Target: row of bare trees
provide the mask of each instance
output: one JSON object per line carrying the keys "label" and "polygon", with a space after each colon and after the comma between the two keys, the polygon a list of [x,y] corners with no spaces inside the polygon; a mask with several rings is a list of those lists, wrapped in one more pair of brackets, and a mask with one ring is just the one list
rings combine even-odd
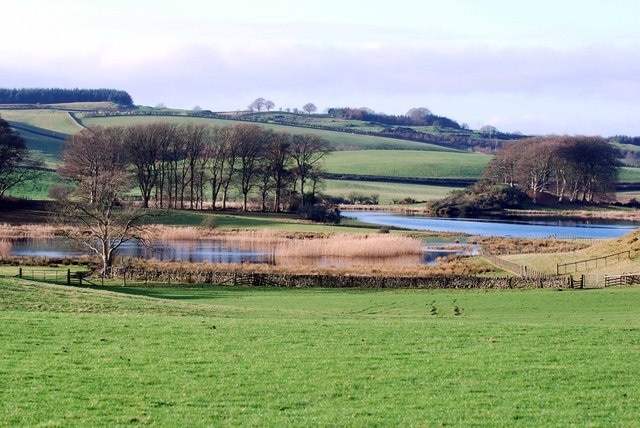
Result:
{"label": "row of bare trees", "polygon": [[567,200],[571,202],[595,202],[609,199],[617,180],[619,157],[617,149],[600,137],[578,136],[553,136],[549,137],[535,137],[507,143],[497,153],[485,172],[485,178],[494,183],[507,184],[529,193],[535,202],[541,192],[551,193],[557,197],[560,202]]}
{"label": "row of bare trees", "polygon": [[131,185],[139,188],[143,207],[155,206],[163,208],[197,209],[205,207],[205,201],[212,201],[212,208],[226,208],[232,190],[237,190],[242,197],[243,210],[247,210],[249,197],[254,194],[260,194],[262,210],[284,211],[296,204],[306,205],[304,194],[308,192],[315,193],[320,177],[319,161],[330,151],[329,142],[314,134],[294,135],[262,128],[251,124],[239,124],[234,126],[212,127],[200,124],[176,124],[161,122],[123,127],[91,127],[68,139],[62,154],[63,166],[58,170],[59,174],[81,185],[89,203],[97,201],[105,175],[130,177]]}

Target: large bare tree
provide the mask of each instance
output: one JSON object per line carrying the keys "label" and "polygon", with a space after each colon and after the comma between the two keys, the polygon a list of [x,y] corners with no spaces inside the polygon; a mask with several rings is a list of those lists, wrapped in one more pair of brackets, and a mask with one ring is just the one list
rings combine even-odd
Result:
{"label": "large bare tree", "polygon": [[305,185],[309,179],[313,171],[318,168],[319,163],[322,158],[331,151],[328,141],[317,135],[313,134],[303,134],[301,135],[294,135],[291,140],[290,153],[291,158],[294,164],[294,172],[300,183],[301,201],[302,206],[305,206]]}
{"label": "large bare tree", "polygon": [[122,196],[133,187],[132,175],[124,161],[122,142],[123,133],[121,129],[90,128],[73,137],[66,143],[61,156],[64,162],[61,168],[65,176],[73,180],[73,184],[63,189],[58,189],[55,193],[56,198],[55,221],[63,227],[67,237],[79,243],[100,257],[102,277],[110,275],[117,250],[127,241],[136,237],[136,229],[145,212],[137,208],[123,206]]}
{"label": "large bare tree", "polygon": [[257,125],[239,124],[234,127],[234,138],[236,141],[238,149],[237,154],[238,165],[237,167],[238,187],[243,197],[243,211],[247,211],[248,207],[248,195],[257,183],[259,178],[259,168],[263,150],[263,143],[265,132]]}
{"label": "large bare tree", "polygon": [[71,180],[78,185],[78,189],[86,192],[83,198],[92,204],[99,196],[102,175],[123,171],[127,165],[123,143],[124,132],[123,128],[114,127],[108,128],[95,126],[88,128],[73,136],[66,142],[61,155],[63,164],[58,170],[58,175]]}
{"label": "large bare tree", "polygon": [[[54,217],[56,223],[64,227],[66,237],[80,244],[101,258],[101,273],[103,278],[110,275],[117,250],[126,242],[138,236],[139,224],[145,213],[139,208],[123,206],[120,200],[122,194],[131,188],[130,173],[122,172],[104,172],[85,181],[80,181],[74,189],[70,189],[66,192],[58,192]],[[92,192],[95,185],[98,191]]]}
{"label": "large bare tree", "polygon": [[551,136],[547,137],[533,137],[505,144],[497,153],[495,158],[488,166],[485,172],[485,178],[494,183],[508,184],[530,194],[535,202],[542,191],[555,195],[560,203],[566,200],[573,202],[593,202],[611,199],[614,185],[617,179],[619,160],[618,150],[600,137],[578,136]]}

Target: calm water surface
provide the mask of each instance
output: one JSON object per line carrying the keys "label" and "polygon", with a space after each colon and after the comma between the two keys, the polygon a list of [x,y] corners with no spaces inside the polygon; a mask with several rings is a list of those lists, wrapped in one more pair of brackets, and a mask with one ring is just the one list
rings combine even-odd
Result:
{"label": "calm water surface", "polygon": [[[149,247],[134,241],[125,243],[118,251],[117,257],[132,257],[170,261],[229,263],[261,263],[283,265],[289,264],[288,259],[281,257],[276,257],[274,247],[263,243],[252,244],[245,241],[241,244],[225,241],[205,240],[207,241],[186,241],[158,242]],[[49,238],[29,239],[25,238],[12,241],[11,254],[17,256],[26,256],[56,258],[72,257],[89,253],[71,242],[62,238]],[[455,254],[473,254],[476,249],[469,246],[452,246],[443,243],[436,248],[425,247],[421,256],[410,256],[392,259],[385,259],[385,263],[390,263],[397,265],[434,264],[439,257]],[[308,260],[310,265],[319,266],[346,266],[356,264],[371,264],[373,260],[352,258],[347,259],[320,257]],[[300,264],[300,258],[290,262],[296,264]]]}
{"label": "calm water surface", "polygon": [[[471,235],[534,238],[556,237],[563,238],[614,238],[628,233],[639,226],[630,223],[618,222],[547,220],[514,221],[475,219],[452,219],[417,216],[405,216],[397,214],[378,212],[342,212],[343,216],[357,219],[363,222],[384,226],[390,226],[418,230],[429,230],[439,232],[451,232]],[[250,242],[236,243],[225,241],[205,240],[207,241],[171,242],[156,243],[149,248],[136,242],[127,242],[118,250],[118,257],[154,258],[159,260],[174,261],[227,263],[254,263],[287,264],[287,260],[275,256],[273,246]],[[62,238],[14,240],[10,253],[17,256],[30,256],[56,258],[70,257],[89,253],[87,251]],[[473,254],[475,249],[467,247],[449,246],[445,243],[430,243],[437,248],[425,247],[423,254],[416,259],[392,262],[413,264],[418,263],[432,264],[439,257],[455,254]],[[352,259],[347,262],[343,260],[321,258],[309,262],[313,265],[327,265],[338,266],[359,262]]]}
{"label": "calm water surface", "polygon": [[438,232],[454,232],[472,235],[513,237],[524,238],[545,238],[549,237],[568,238],[614,238],[626,234],[639,227],[640,225],[627,222],[583,221],[555,220],[543,219],[521,220],[456,219],[421,216],[410,216],[391,213],[377,212],[341,212],[344,217],[353,218],[366,223],[417,230],[426,230]]}

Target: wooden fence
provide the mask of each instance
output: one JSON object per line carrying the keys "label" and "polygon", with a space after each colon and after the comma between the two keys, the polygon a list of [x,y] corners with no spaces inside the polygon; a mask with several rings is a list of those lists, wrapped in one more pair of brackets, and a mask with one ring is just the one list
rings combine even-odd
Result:
{"label": "wooden fence", "polygon": [[628,273],[630,274],[610,275],[604,275],[604,287],[615,286],[619,286],[636,284],[640,284],[640,273]]}
{"label": "wooden fence", "polygon": [[607,266],[611,263],[619,262],[622,258],[631,259],[631,250],[628,250],[606,256],[583,260],[562,264],[556,264],[556,274],[559,275],[582,271],[585,271],[591,268],[596,268],[600,266]]}
{"label": "wooden fence", "polygon": [[549,276],[546,274],[538,271],[528,266],[524,265],[520,265],[500,258],[488,253],[481,251],[481,256],[491,263],[500,268],[504,270],[525,278],[543,278]]}

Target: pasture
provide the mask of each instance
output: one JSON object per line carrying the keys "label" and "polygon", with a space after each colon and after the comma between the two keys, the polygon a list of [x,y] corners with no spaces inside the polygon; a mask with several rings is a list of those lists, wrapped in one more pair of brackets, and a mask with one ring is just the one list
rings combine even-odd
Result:
{"label": "pasture", "polygon": [[459,188],[452,187],[402,183],[392,183],[368,181],[344,180],[332,180],[328,179],[323,182],[324,187],[321,193],[336,197],[348,197],[353,194],[369,196],[378,195],[380,205],[387,205],[392,204],[394,200],[402,200],[406,198],[410,198],[419,201],[428,201],[440,199],[445,197],[452,191]]}
{"label": "pasture", "polygon": [[75,123],[67,111],[54,109],[40,109],[10,110],[0,109],[0,117],[11,122],[18,122],[35,127],[65,134],[73,134],[79,132],[82,128]]}
{"label": "pasture", "polygon": [[342,174],[369,175],[396,177],[441,178],[479,178],[486,165],[493,157],[479,153],[461,152],[440,152],[397,150],[361,150],[359,151],[346,151],[334,152],[326,156],[324,160],[324,167],[327,172]]}
{"label": "pasture", "polygon": [[84,289],[47,285],[7,278],[0,280],[0,322],[7,327],[0,330],[0,383],[0,419],[3,425],[24,426],[114,425],[205,426],[220,425],[319,426],[511,425],[544,426],[634,426],[640,417],[640,372],[638,366],[640,335],[640,287],[587,291],[513,291],[465,292],[413,290],[250,289],[229,287]]}

